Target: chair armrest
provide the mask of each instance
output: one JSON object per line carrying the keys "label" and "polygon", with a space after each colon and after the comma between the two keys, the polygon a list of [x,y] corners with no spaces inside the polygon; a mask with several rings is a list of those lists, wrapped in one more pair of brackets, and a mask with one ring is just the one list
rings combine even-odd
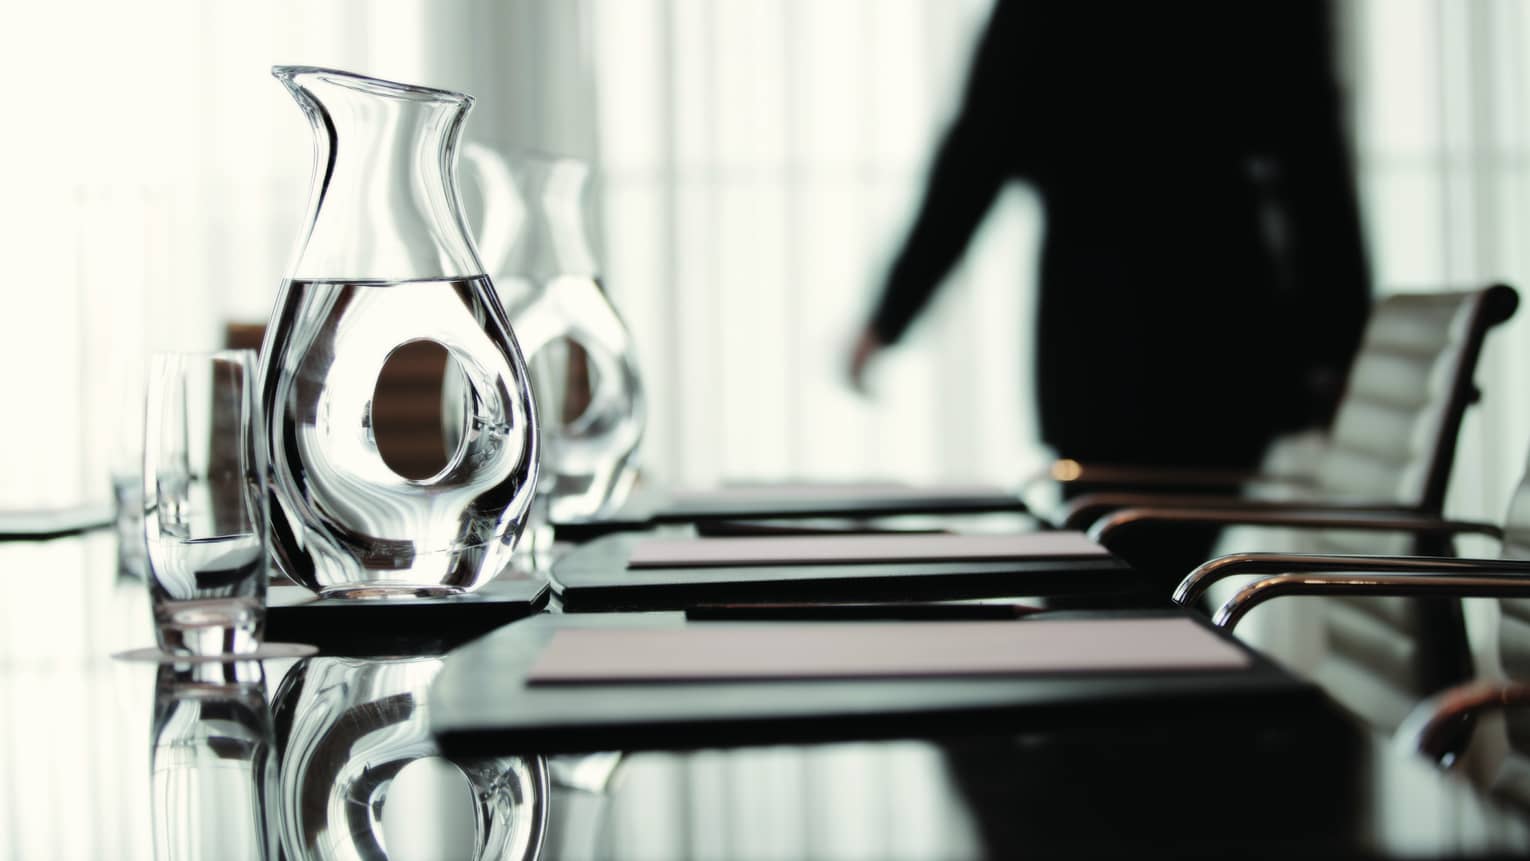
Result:
{"label": "chair armrest", "polygon": [[1173,600],[1180,605],[1192,605],[1215,583],[1232,576],[1254,574],[1298,573],[1312,571],[1348,571],[1389,573],[1437,573],[1441,574],[1487,572],[1502,573],[1518,572],[1530,576],[1530,560],[1482,559],[1451,557],[1361,555],[1341,554],[1300,554],[1252,552],[1230,554],[1209,560],[1190,572],[1174,591]]}
{"label": "chair armrest", "polygon": [[1028,487],[1046,481],[1082,486],[1096,485],[1181,487],[1188,486],[1236,488],[1252,482],[1312,487],[1310,477],[1299,475],[1278,475],[1253,470],[1194,467],[1161,467],[1081,461],[1065,458],[1054,461],[1047,468],[1028,477],[1025,482]]}
{"label": "chair armrest", "polygon": [[906,529],[873,525],[869,522],[847,519],[842,523],[805,522],[792,520],[750,519],[724,520],[700,520],[693,525],[696,535],[704,537],[770,535],[799,536],[824,535],[895,534],[950,534],[953,530],[940,528],[914,528]]}
{"label": "chair armrest", "polygon": [[1216,626],[1230,630],[1252,609],[1274,598],[1293,595],[1319,596],[1340,594],[1365,597],[1400,596],[1530,598],[1530,575],[1521,572],[1493,573],[1482,571],[1466,574],[1400,573],[1372,573],[1356,571],[1330,570],[1301,573],[1285,573],[1263,578],[1243,588],[1218,609],[1212,620]]}
{"label": "chair armrest", "polygon": [[1416,509],[1389,502],[1360,500],[1284,500],[1251,498],[1234,495],[1154,493],[1113,491],[1087,494],[1077,497],[1066,506],[1059,518],[1059,528],[1086,530],[1117,511],[1130,508],[1170,509],[1207,508],[1243,511],[1334,511],[1341,512],[1419,514]]}
{"label": "chair armrest", "polygon": [[[1123,464],[1108,464],[1061,459],[1021,479],[1018,492],[1023,499],[1031,499],[1040,486],[1050,484],[1069,489],[1080,498],[1090,493],[1119,492],[1126,488],[1135,493],[1195,494],[1209,496],[1239,498],[1249,486],[1268,486],[1310,491],[1315,489],[1310,477],[1294,473],[1287,475],[1248,470],[1189,467],[1152,467]],[[1066,513],[1060,513],[1054,520],[1054,525],[1062,526]],[[1072,505],[1057,506],[1059,513]],[[1065,528],[1082,528],[1075,524]]]}
{"label": "chair armrest", "polygon": [[1486,712],[1530,705],[1530,685],[1514,682],[1479,679],[1453,686],[1430,696],[1412,709],[1393,735],[1393,744],[1409,754],[1421,754],[1437,765],[1447,768],[1454,766],[1465,751],[1476,717]]}
{"label": "chair armrest", "polygon": [[1417,534],[1453,535],[1467,533],[1502,538],[1502,529],[1495,523],[1449,520],[1403,509],[1369,508],[1360,505],[1293,503],[1268,503],[1260,506],[1246,505],[1211,507],[1146,507],[1120,509],[1102,518],[1088,529],[1089,538],[1107,546],[1125,530],[1151,524],[1179,526],[1198,525],[1245,525],[1329,529],[1405,532]]}

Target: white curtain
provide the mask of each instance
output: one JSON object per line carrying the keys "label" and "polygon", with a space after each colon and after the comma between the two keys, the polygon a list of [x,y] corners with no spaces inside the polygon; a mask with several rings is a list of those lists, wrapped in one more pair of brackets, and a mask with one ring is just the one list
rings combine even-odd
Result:
{"label": "white curtain", "polygon": [[1520,290],[1522,306],[1516,317],[1490,337],[1478,377],[1485,396],[1471,416],[1462,444],[1452,500],[1455,513],[1499,519],[1530,448],[1530,399],[1524,396],[1530,348],[1530,314],[1524,306],[1530,297],[1530,66],[1524,58],[1530,43],[1530,6],[1521,0],[1460,3],[1449,0],[1349,0],[1346,24],[1354,123],[1363,198],[1378,283],[1383,290],[1466,288],[1501,279]]}
{"label": "white curtain", "polygon": [[[596,162],[599,198],[592,222],[615,299],[631,322],[656,405],[646,458],[655,477],[691,484],[735,476],[896,474],[922,478],[1007,477],[1037,460],[1027,387],[1028,280],[1040,215],[1022,188],[1006,195],[929,318],[881,371],[874,402],[855,400],[840,382],[845,348],[902,231],[988,1],[639,0],[277,3],[251,7],[169,0],[131,6],[85,1],[39,5],[0,34],[0,72],[24,90],[0,143],[6,313],[0,317],[6,420],[0,459],[0,506],[60,504],[103,495],[118,379],[151,348],[212,346],[225,319],[264,320],[299,225],[309,169],[308,129],[265,69],[278,61],[326,64],[467,89],[481,97],[467,134],[486,143],[570,152]],[[1468,286],[1498,277],[1525,288],[1527,217],[1526,4],[1521,0],[1349,0],[1343,7],[1364,208],[1381,290]],[[1516,391],[1530,317],[1524,312],[1491,339],[1482,377],[1486,397],[1469,422],[1454,502],[1459,513],[1497,516],[1524,458],[1530,411]]]}
{"label": "white curtain", "polygon": [[843,383],[846,353],[892,252],[911,216],[923,171],[964,76],[969,45],[990,6],[987,1],[866,0],[826,3],[802,0],[595,0],[592,6],[604,233],[611,291],[635,332],[647,381],[662,408],[653,419],[646,457],[651,473],[673,484],[699,485],[723,479],[797,476],[1012,480],[1034,461],[1024,342],[1037,211],[1020,189],[1006,196],[928,320],[882,367],[871,403],[855,398]]}
{"label": "white curtain", "polygon": [[654,406],[644,461],[653,480],[702,485],[724,478],[802,475],[1011,480],[1034,463],[1023,333],[1037,212],[1023,190],[1007,194],[929,319],[881,368],[872,402],[855,398],[843,383],[844,352],[908,218],[926,160],[963,74],[968,43],[987,11],[987,0],[859,0],[830,3],[765,0],[469,0],[226,5],[166,0],[132,7],[83,0],[41,6],[4,36],[3,70],[12,81],[47,81],[0,145],[0,181],[9,192],[3,224],[9,305],[0,341],[7,367],[33,370],[5,378],[4,401],[15,406],[0,454],[0,507],[62,505],[106,496],[106,472],[137,453],[130,415],[142,360],[152,349],[213,347],[226,321],[263,322],[288,260],[306,199],[311,144],[303,118],[266,70],[274,63],[328,65],[470,91],[478,98],[467,138],[505,148],[533,148],[590,158],[597,169],[591,229],[607,266],[609,289],[633,329]]}
{"label": "white curtain", "polygon": [[0,141],[0,245],[7,313],[0,315],[0,356],[6,417],[0,449],[0,508],[65,505],[107,497],[109,468],[136,457],[132,399],[145,356],[154,349],[206,349],[221,345],[226,320],[264,321],[284,272],[305,206],[312,145],[306,121],[268,71],[274,63],[330,65],[408,80],[425,75],[427,14],[421,1],[231,4],[168,0],[123,4],[86,0],[30,4],[0,29],[0,72],[18,94]]}

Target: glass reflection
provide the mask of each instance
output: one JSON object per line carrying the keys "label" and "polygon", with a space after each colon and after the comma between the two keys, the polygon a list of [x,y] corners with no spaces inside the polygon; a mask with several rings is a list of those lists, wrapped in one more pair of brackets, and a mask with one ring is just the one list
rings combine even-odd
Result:
{"label": "glass reflection", "polygon": [[156,859],[275,859],[275,828],[265,804],[277,785],[271,712],[267,703],[263,667],[256,660],[225,663],[165,664],[157,672],[150,760],[153,838]]}
{"label": "glass reflection", "polygon": [[546,764],[539,758],[492,757],[450,760],[442,758],[429,733],[426,691],[442,664],[440,657],[388,658],[314,657],[296,663],[278,688],[273,707],[281,770],[279,797],[280,838],[284,857],[308,859],[388,859],[415,858],[530,859],[540,855],[546,829],[548,786]]}

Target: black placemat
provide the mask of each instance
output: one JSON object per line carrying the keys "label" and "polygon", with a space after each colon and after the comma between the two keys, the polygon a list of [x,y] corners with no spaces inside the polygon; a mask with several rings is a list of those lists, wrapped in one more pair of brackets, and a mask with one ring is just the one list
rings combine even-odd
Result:
{"label": "black placemat", "polygon": [[648,535],[608,535],[573,548],[551,568],[552,583],[566,611],[681,610],[701,604],[800,601],[902,601],[1002,597],[1084,595],[1138,593],[1153,583],[1118,558],[1107,554],[1098,558],[900,563],[781,565],[627,569],[627,559],[633,545]]}
{"label": "black placemat", "polygon": [[24,510],[0,510],[0,541],[13,540],[44,540],[74,535],[111,526],[114,522],[114,507],[108,503],[93,503],[63,508]]}
{"label": "black placemat", "polygon": [[1002,512],[1024,513],[1028,508],[1018,495],[1000,492],[963,495],[943,494],[932,486],[929,497],[905,492],[882,496],[871,490],[862,495],[825,497],[806,494],[795,498],[771,492],[753,500],[742,494],[724,499],[680,499],[664,491],[653,489],[637,492],[614,513],[599,520],[555,521],[553,525],[559,540],[579,542],[614,533],[648,529],[660,524],[693,523],[747,519],[785,519],[839,517],[867,518],[926,514],[935,515],[976,514]]}
{"label": "black placemat", "polygon": [[[989,677],[527,685],[527,675],[555,630],[576,627],[669,627],[719,623],[689,622],[679,613],[544,615],[514,623],[453,652],[431,688],[429,703],[432,730],[446,755],[544,754],[604,750],[687,749],[716,746],[1001,733],[1160,723],[1247,721],[1252,728],[1328,707],[1319,689],[1288,674],[1232,638],[1211,630],[1250,656],[1249,666],[1235,670],[1058,673]],[[1177,614],[1116,611],[1116,617],[1169,617]],[[1054,616],[1043,612],[1012,623],[1025,625]]]}
{"label": "black placemat", "polygon": [[299,585],[271,585],[268,594],[267,639],[314,644],[327,654],[373,654],[400,649],[411,652],[446,649],[542,610],[549,600],[549,587],[543,579],[518,571],[506,572],[474,593],[440,598],[368,599],[320,598]]}

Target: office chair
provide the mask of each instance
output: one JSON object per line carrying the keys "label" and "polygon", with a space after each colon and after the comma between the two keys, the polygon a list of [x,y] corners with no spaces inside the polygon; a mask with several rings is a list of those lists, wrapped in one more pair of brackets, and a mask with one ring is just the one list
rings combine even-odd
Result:
{"label": "office chair", "polygon": [[[1530,683],[1501,678],[1479,678],[1434,694],[1412,710],[1393,736],[1393,744],[1405,755],[1421,755],[1443,770],[1466,772],[1470,781],[1494,797],[1505,799],[1522,808],[1530,808]],[[1507,636],[1501,630],[1498,647],[1523,669],[1530,652],[1521,629],[1520,635]],[[1493,724],[1483,718],[1495,713],[1501,714],[1501,721]],[[1526,621],[1521,613],[1514,624],[1521,627]]]}
{"label": "office chair", "polygon": [[[1363,529],[1398,529],[1441,536],[1474,532],[1499,538],[1501,552],[1497,558],[1480,559],[1438,555],[1405,556],[1313,553],[1240,553],[1219,557],[1201,565],[1181,582],[1174,594],[1175,602],[1192,606],[1215,583],[1239,575],[1260,574],[1223,603],[1212,618],[1215,624],[1232,631],[1254,608],[1276,598],[1295,595],[1327,597],[1321,605],[1325,630],[1333,636],[1331,653],[1315,674],[1339,700],[1380,730],[1399,730],[1426,699],[1442,690],[1452,690],[1426,706],[1467,713],[1494,701],[1479,682],[1469,689],[1454,688],[1472,675],[1470,652],[1464,625],[1451,629],[1428,626],[1408,612],[1408,598],[1424,598],[1459,611],[1461,597],[1498,598],[1496,643],[1504,670],[1513,678],[1530,679],[1530,467],[1528,463],[1500,525],[1457,521],[1423,515],[1355,517],[1345,526]],[[1450,731],[1459,721],[1413,717],[1414,732],[1428,730],[1429,742],[1420,742],[1440,760],[1456,753]],[[1530,716],[1530,711],[1510,718],[1509,740],[1526,758],[1526,774],[1530,776]],[[1427,674],[1428,666],[1453,665],[1456,678]],[[1523,695],[1512,688],[1501,694],[1500,705]],[[1525,801],[1530,804],[1530,781],[1525,782]]]}
{"label": "office chair", "polygon": [[[1226,493],[1095,492],[1079,495],[1052,517],[1056,526],[1085,530],[1116,509],[1145,506],[1236,507],[1241,511],[1294,509],[1347,511],[1359,509],[1439,513],[1443,506],[1460,425],[1467,407],[1479,396],[1472,381],[1483,341],[1492,329],[1512,317],[1519,303],[1515,289],[1496,283],[1476,290],[1390,295],[1374,305],[1333,420],[1308,472],[1276,474],[1207,470],[1150,470],[1060,462],[1052,467],[1059,479],[1082,486],[1104,483],[1171,486],[1224,486]],[[1263,499],[1245,492],[1252,485],[1283,489],[1286,499]]]}
{"label": "office chair", "polygon": [[[1472,381],[1483,341],[1492,329],[1512,317],[1519,301],[1515,289],[1496,283],[1476,290],[1396,294],[1375,302],[1331,426],[1304,469],[1291,468],[1251,472],[1233,470],[1150,468],[1058,460],[1042,475],[1025,480],[1019,494],[1041,526],[1083,530],[1115,510],[1142,506],[1211,506],[1243,512],[1330,511],[1440,512],[1443,508],[1459,429],[1467,408],[1479,395]],[[1139,568],[1165,568],[1157,557],[1183,558],[1188,554],[1167,552],[1176,536],[1155,534],[1154,541],[1111,547]],[[1154,492],[1116,490],[1082,494],[1054,512],[1036,501],[1038,487],[1049,483],[1055,486],[1157,488]],[[1177,570],[1171,566],[1161,591],[1165,596],[1190,565],[1207,557],[1203,550]],[[1371,537],[1351,549],[1364,552],[1396,552]],[[765,532],[764,524],[728,524],[729,531]],[[1431,535],[1421,552],[1446,552]],[[817,531],[857,531],[856,527],[835,524]],[[807,532],[801,525],[778,527],[777,532]],[[1282,467],[1279,453],[1267,458],[1267,466]],[[1171,492],[1188,486],[1200,489],[1193,494]],[[1344,544],[1310,549],[1344,550]]]}
{"label": "office chair", "polygon": [[[1146,494],[1102,494],[1077,500],[1075,515],[1087,508],[1100,515],[1089,527],[1090,536],[1145,568],[1141,555],[1154,552],[1150,540],[1181,526],[1262,527],[1224,535],[1218,557],[1240,549],[1284,550],[1294,554],[1406,554],[1444,557],[1453,554],[1453,537],[1466,531],[1497,535],[1497,525],[1446,521],[1441,516],[1464,410],[1478,396],[1472,378],[1486,333],[1513,315],[1518,297],[1511,287],[1495,285],[1473,291],[1391,296],[1376,305],[1309,490],[1285,500]],[[1332,688],[1349,690],[1358,710],[1375,725],[1392,728],[1421,697],[1471,675],[1459,601],[1358,598],[1323,602],[1322,612],[1290,605],[1262,616],[1258,629],[1239,636],[1300,670],[1322,677]],[[1188,601],[1198,603],[1204,590],[1196,589]],[[1265,529],[1284,528],[1277,538]]]}

